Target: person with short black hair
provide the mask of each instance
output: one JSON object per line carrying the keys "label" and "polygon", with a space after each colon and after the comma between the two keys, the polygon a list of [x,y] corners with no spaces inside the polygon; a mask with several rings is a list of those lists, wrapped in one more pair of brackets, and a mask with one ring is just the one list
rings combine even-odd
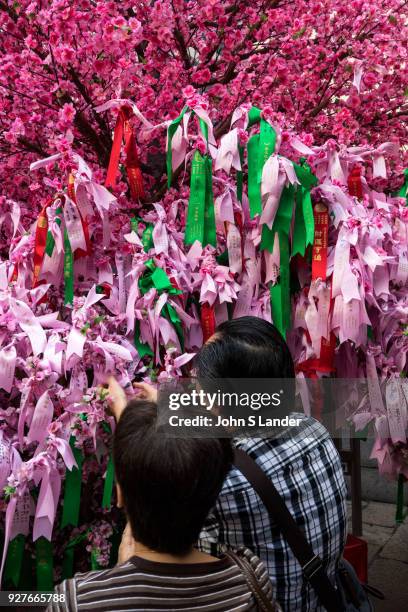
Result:
{"label": "person with short black hair", "polygon": [[[242,437],[234,439],[235,447],[243,450],[257,463],[275,486],[298,525],[303,531],[315,554],[319,556],[330,579],[334,581],[335,571],[344,548],[346,536],[346,487],[340,457],[328,433],[321,423],[303,414],[294,413],[300,424],[286,432],[282,431],[275,437]],[[281,532],[252,486],[238,469],[234,468],[228,475],[221,492],[200,536],[200,549],[214,554],[219,544],[231,546],[248,546],[265,564],[275,590],[276,598],[283,610],[290,612],[307,612],[323,610],[312,587],[303,578],[302,569]],[[294,365],[288,346],[276,328],[269,322],[256,317],[247,316],[220,323],[215,333],[201,348],[195,359],[196,374],[204,386],[212,379],[248,378],[267,379],[295,378]]]}
{"label": "person with short black hair", "polygon": [[[243,547],[233,553],[224,550],[217,558],[194,548],[206,517],[220,492],[233,458],[232,448],[229,440],[176,438],[167,437],[156,428],[157,405],[150,401],[132,400],[121,412],[114,436],[114,460],[117,483],[118,505],[124,508],[128,522],[119,551],[118,566],[77,575],[57,586],[56,593],[65,594],[66,604],[51,604],[46,610],[67,612],[86,610],[113,612],[117,610],[159,610],[217,612],[281,609],[273,603],[271,584],[264,566],[255,555]],[[268,602],[267,607],[260,607],[258,598]],[[257,584],[256,596],[253,587],[254,579]],[[248,570],[253,580],[248,580]]]}

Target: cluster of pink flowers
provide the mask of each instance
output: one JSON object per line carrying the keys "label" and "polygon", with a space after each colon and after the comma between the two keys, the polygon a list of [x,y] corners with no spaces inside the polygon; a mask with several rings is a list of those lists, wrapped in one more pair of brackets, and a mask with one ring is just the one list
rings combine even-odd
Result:
{"label": "cluster of pink flowers", "polygon": [[[146,4],[126,0],[122,2],[81,0],[73,5],[69,0],[53,0],[45,4],[37,1],[22,0],[17,3],[6,3],[0,10],[0,28],[3,43],[0,53],[0,111],[2,138],[0,142],[0,183],[9,197],[28,202],[37,209],[48,192],[47,184],[30,192],[27,164],[42,155],[74,149],[90,162],[105,166],[109,150],[110,130],[108,115],[97,116],[93,108],[107,99],[132,95],[148,119],[154,123],[177,116],[183,104],[180,93],[183,87],[187,98],[205,92],[211,104],[213,123],[222,131],[236,107],[246,102],[266,107],[292,130],[313,134],[316,143],[321,144],[333,134],[340,143],[378,144],[385,135],[406,140],[406,125],[408,76],[401,68],[407,60],[407,28],[403,0],[340,2],[333,0],[306,0],[290,3],[273,2],[267,6],[259,0],[249,3],[221,0],[211,2],[168,0]],[[156,192],[162,173],[162,157],[152,155],[158,143],[150,142],[152,149],[143,147],[142,155]]]}

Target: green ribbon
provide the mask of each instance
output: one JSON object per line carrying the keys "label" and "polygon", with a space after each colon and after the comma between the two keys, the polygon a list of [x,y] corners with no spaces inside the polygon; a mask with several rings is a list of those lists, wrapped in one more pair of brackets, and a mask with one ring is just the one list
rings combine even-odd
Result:
{"label": "green ribbon", "polygon": [[280,273],[278,281],[275,285],[270,284],[271,311],[274,324],[283,337],[286,338],[286,333],[291,324],[290,315],[290,293],[289,270],[289,244],[288,237],[283,233],[279,233],[280,257]]}
{"label": "green ribbon", "polygon": [[153,238],[152,233],[153,235],[153,224],[149,223],[150,224],[146,224],[146,227],[142,235],[142,241],[143,247],[145,252],[148,252],[154,245]]}
{"label": "green ribbon", "polygon": [[398,478],[397,489],[397,493],[396,516],[396,523],[402,523],[405,517],[404,514],[404,488],[405,478],[403,474],[399,474]]}
{"label": "green ribbon", "polygon": [[[216,229],[212,177],[212,158],[207,154],[203,156],[197,151],[195,151],[192,162],[190,184],[190,195],[187,214],[185,233],[185,245],[192,245],[197,239],[204,246],[209,244],[216,247]],[[208,148],[208,125],[200,118],[199,123],[204,138],[207,142],[207,150]]]}
{"label": "green ribbon", "polygon": [[408,207],[408,169],[407,167],[404,171],[404,183],[400,190],[398,194],[399,197],[406,198],[407,205]]}
{"label": "green ribbon", "polygon": [[65,228],[64,233],[64,298],[64,304],[73,304],[74,290],[73,259],[73,255],[71,247],[67,230]]}
{"label": "green ribbon", "polygon": [[70,578],[74,575],[74,557],[75,547],[80,543],[85,540],[90,530],[85,531],[85,532],[78,535],[72,539],[65,545],[64,550],[64,554],[62,566],[62,580]]}
{"label": "green ribbon", "polygon": [[291,256],[299,254],[303,257],[308,246],[313,244],[314,238],[314,218],[310,190],[313,186],[317,184],[317,178],[312,174],[309,166],[304,161],[302,165],[293,164],[298,179],[301,183],[296,192],[296,206],[292,250]]}
{"label": "green ribbon", "polygon": [[252,127],[255,123],[260,123],[260,133],[254,135],[249,139],[247,144],[248,162],[248,194],[250,213],[252,219],[258,214],[262,213],[261,186],[262,173],[264,164],[274,151],[276,144],[276,133],[274,129],[268,122],[261,118],[261,111],[256,107],[252,107],[248,114],[248,128]]}
{"label": "green ribbon", "polygon": [[270,287],[271,307],[274,324],[285,339],[286,332],[290,325],[290,282],[289,259],[289,232],[293,213],[294,197],[294,187],[290,185],[283,190],[278,210],[271,230],[264,224],[262,230],[261,249],[267,249],[272,252],[275,233],[278,233],[279,238],[280,256],[280,272],[278,281],[275,285]]}
{"label": "green ribbon", "polygon": [[296,205],[294,231],[292,249],[292,256],[299,254],[303,257],[308,246],[313,244],[314,238],[314,220],[312,204],[310,192],[302,187],[299,187],[296,192]]}
{"label": "green ribbon", "polygon": [[276,133],[273,127],[265,120],[261,119],[260,122],[259,157],[258,155],[258,177],[259,185],[261,182],[263,166],[268,159],[274,152],[276,144]]}
{"label": "green ribbon", "polygon": [[173,137],[182,120],[185,113],[189,107],[185,106],[178,117],[171,122],[168,128],[167,135],[167,148],[166,159],[168,186],[170,188],[172,180],[172,150],[171,145]]}
{"label": "green ribbon", "polygon": [[182,351],[184,352],[184,336],[181,321],[174,307],[170,304],[165,304],[162,312],[165,317],[171,322],[175,329],[181,346]]}
{"label": "green ribbon", "polygon": [[93,548],[92,547],[91,554],[91,570],[93,571],[101,569],[101,565],[98,562],[97,557],[99,553],[99,549]]}
{"label": "green ribbon", "polygon": [[164,291],[173,295],[181,295],[183,291],[174,287],[165,271],[161,268],[156,267],[153,259],[150,259],[145,262],[145,267],[147,268],[147,272],[139,279],[138,284],[140,290],[142,294],[147,293],[153,286],[160,293]]}
{"label": "green ribbon", "polygon": [[78,526],[79,515],[81,494],[82,472],[83,454],[81,450],[75,447],[75,436],[70,436],[70,445],[78,467],[73,467],[72,470],[66,470],[66,473],[64,489],[64,499],[61,523],[61,529],[68,525]]}
{"label": "green ribbon", "polygon": [[110,509],[111,505],[112,496],[114,479],[114,468],[113,457],[112,452],[109,457],[107,467],[104,485],[103,497],[102,502],[102,508],[106,509]]}
{"label": "green ribbon", "polygon": [[23,555],[23,559],[22,566],[18,588],[21,591],[31,590],[35,590],[36,586],[34,580],[33,563],[33,559],[31,553],[25,548]]}
{"label": "green ribbon", "polygon": [[146,343],[146,344],[141,342],[140,337],[140,324],[138,320],[137,320],[135,324],[134,343],[137,350],[140,358],[142,359],[143,357],[147,355],[149,356],[153,356],[153,352],[150,346]]}
{"label": "green ribbon", "polygon": [[131,231],[137,233],[138,227],[138,221],[136,217],[131,217],[130,220]]}
{"label": "green ribbon", "polygon": [[249,138],[247,145],[248,178],[248,198],[251,218],[262,213],[262,203],[261,198],[260,183],[258,183],[258,168],[259,146],[259,134],[255,134]]}
{"label": "green ribbon", "polygon": [[159,292],[164,291],[169,291],[172,289],[174,289],[170,280],[166,272],[161,268],[156,267],[151,276],[151,280],[154,286]]}
{"label": "green ribbon", "polygon": [[206,156],[205,164],[206,172],[206,188],[205,199],[204,222],[204,237],[202,245],[205,246],[209,244],[215,247],[217,246],[216,239],[216,231],[215,216],[213,192],[212,171],[212,160],[210,156]]}
{"label": "green ribbon", "polygon": [[6,584],[11,583],[16,587],[19,585],[24,554],[25,542],[25,535],[19,534],[9,542],[4,572],[4,580]]}
{"label": "green ribbon", "polygon": [[53,562],[52,543],[42,536],[35,541],[36,551],[36,566],[37,590],[42,591],[53,591],[54,584],[53,575]]}
{"label": "green ribbon", "polygon": [[185,233],[185,245],[192,245],[197,239],[202,245],[204,240],[204,217],[206,201],[206,190],[207,174],[205,157],[201,155],[198,151],[195,151],[192,162],[190,185],[190,194],[187,215]]}
{"label": "green ribbon", "polygon": [[258,108],[253,106],[249,111],[248,116],[248,128],[249,128],[256,124],[260,122],[261,118],[261,110]]}

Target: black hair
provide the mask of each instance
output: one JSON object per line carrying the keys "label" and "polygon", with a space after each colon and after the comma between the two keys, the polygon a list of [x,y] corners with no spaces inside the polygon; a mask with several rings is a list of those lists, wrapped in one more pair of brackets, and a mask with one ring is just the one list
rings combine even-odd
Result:
{"label": "black hair", "polygon": [[273,324],[260,318],[252,316],[246,316],[221,323],[217,328],[213,337],[205,343],[198,353],[195,360],[195,367],[199,379],[247,378],[256,378],[260,379],[275,378],[285,379],[295,377],[294,363],[288,347],[282,336]]}
{"label": "black hair", "polygon": [[176,555],[186,554],[197,540],[208,513],[215,503],[232,463],[233,455],[230,440],[202,438],[168,438],[156,428],[157,407],[155,403],[135,399],[127,405],[117,425],[114,436],[114,461],[117,480],[121,488],[126,512],[134,537],[137,541],[155,551]]}

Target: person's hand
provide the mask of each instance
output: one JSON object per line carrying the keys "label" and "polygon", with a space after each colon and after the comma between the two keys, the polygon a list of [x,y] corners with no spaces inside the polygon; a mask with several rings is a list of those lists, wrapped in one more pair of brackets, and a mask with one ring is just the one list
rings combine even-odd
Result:
{"label": "person's hand", "polygon": [[121,543],[119,547],[118,556],[118,566],[128,561],[131,557],[135,555],[136,542],[135,541],[132,534],[131,528],[129,523],[127,523],[123,533]]}
{"label": "person's hand", "polygon": [[139,382],[134,382],[133,385],[134,388],[137,392],[137,399],[144,399],[153,402],[157,402],[158,393],[156,389],[151,385],[147,383]]}
{"label": "person's hand", "polygon": [[116,380],[113,376],[109,376],[107,383],[107,389],[108,395],[107,400],[109,404],[111,411],[117,422],[118,421],[127,404],[127,400],[126,395],[123,389]]}

